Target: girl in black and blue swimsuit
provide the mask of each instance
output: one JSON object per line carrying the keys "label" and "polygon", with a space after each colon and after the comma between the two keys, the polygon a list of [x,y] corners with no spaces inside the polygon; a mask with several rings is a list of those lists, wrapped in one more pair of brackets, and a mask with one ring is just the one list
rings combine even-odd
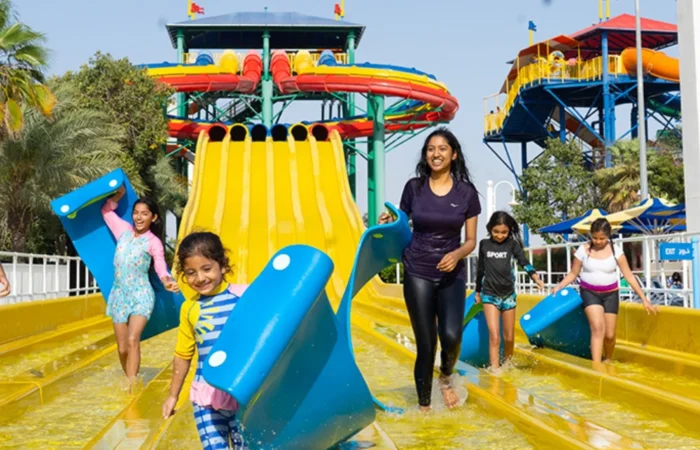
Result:
{"label": "girl in black and blue swimsuit", "polygon": [[475,295],[475,303],[483,303],[485,315],[489,331],[489,355],[491,370],[497,371],[500,367],[500,325],[503,321],[504,357],[506,361],[512,356],[514,347],[514,331],[516,302],[515,281],[513,270],[513,259],[527,272],[540,288],[544,290],[544,285],[527,259],[523,250],[519,226],[515,219],[507,213],[500,211],[492,215],[486,227],[490,237],[480,242]]}

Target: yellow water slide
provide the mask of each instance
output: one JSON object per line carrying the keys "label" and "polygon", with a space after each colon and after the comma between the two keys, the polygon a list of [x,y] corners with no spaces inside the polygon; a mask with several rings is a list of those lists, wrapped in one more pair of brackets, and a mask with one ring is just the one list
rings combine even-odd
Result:
{"label": "yellow water slide", "polygon": [[[386,404],[406,408],[405,415],[377,414],[377,422],[354,438],[363,445],[373,444],[377,449],[472,448],[700,448],[697,418],[700,413],[700,349],[691,337],[700,313],[678,308],[663,308],[658,320],[644,317],[638,304],[621,306],[619,361],[601,371],[593,369],[588,361],[555,352],[533,350],[519,334],[515,368],[498,377],[471,368],[465,376],[470,400],[456,412],[445,412],[435,388],[434,412],[425,416],[416,410],[412,371],[415,346],[399,285],[386,285],[375,279],[357,296],[353,306],[353,341],[357,361],[374,395]],[[12,448],[201,449],[185,387],[174,418],[163,420],[159,410],[168,390],[176,329],[143,342],[144,388],[134,396],[120,391],[117,384],[122,377],[109,326],[93,305],[104,307],[103,303],[73,298],[66,302],[85,311],[84,316],[53,325],[59,329],[24,330],[27,337],[0,346],[0,360],[11,378],[0,384],[5,401],[0,419],[0,446]],[[360,214],[349,190],[341,139],[335,131],[325,140],[318,140],[300,123],[286,135],[254,142],[244,126],[236,126],[212,140],[208,134],[199,135],[191,194],[182,220],[180,237],[196,229],[216,231],[230,250],[234,271],[232,283],[251,283],[273,253],[287,245],[303,243],[319,248],[331,256],[336,268],[327,290],[330,300],[337,305],[349,275],[357,245],[364,229]],[[9,308],[4,317],[28,323],[28,317],[37,315],[24,305],[16,314]],[[540,299],[520,295],[518,313],[523,314]],[[68,305],[57,301],[55,307],[67,312]],[[60,314],[33,322],[45,324]],[[31,356],[27,361],[17,359],[20,353]]]}
{"label": "yellow water slide", "polygon": [[[196,229],[216,231],[230,250],[234,269],[233,282],[244,284],[252,282],[275,252],[287,245],[303,243],[324,251],[333,259],[335,269],[327,290],[331,302],[338,304],[349,276],[355,252],[364,227],[348,184],[341,138],[335,131],[325,142],[316,139],[299,123],[292,128],[284,140],[279,134],[254,143],[244,126],[236,125],[223,140],[214,143],[205,133],[199,136],[192,193],[184,215],[179,238]],[[602,444],[615,448],[642,448],[646,442],[633,438],[635,429],[652,427],[652,418],[634,416],[629,431],[615,422],[613,428],[600,418],[597,410],[628,401],[645,406],[654,405],[653,398],[647,396],[627,398],[612,390],[582,394],[579,401],[588,408],[579,409],[568,396],[570,387],[582,376],[586,379],[584,386],[602,385],[594,372],[578,367],[563,355],[543,356],[524,350],[517,354],[529,368],[530,360],[538,370],[527,369],[517,376],[498,379],[484,373],[473,373],[468,386],[473,405],[450,415],[441,414],[427,420],[409,413],[398,420],[384,414],[377,417],[381,426],[400,448],[423,448],[428,442],[441,443],[438,447],[483,445],[485,441],[464,427],[470,423],[497,436],[518,442],[518,449],[551,445],[555,448],[594,448]],[[413,336],[398,285],[387,285],[375,278],[356,298],[354,303],[353,334],[359,364],[373,392],[388,403],[408,407],[414,402],[412,373]],[[676,412],[676,419],[686,423],[694,408],[691,404],[686,411]],[[179,434],[176,426],[162,432],[166,443]],[[665,427],[664,432],[683,435],[684,427]],[[671,402],[656,406],[670,412]],[[508,420],[509,426],[500,427],[498,418]],[[420,429],[427,424],[435,430],[426,432]],[[633,410],[622,408],[621,414]],[[542,389],[546,384],[553,392]]]}
{"label": "yellow water slide", "polygon": [[[339,302],[350,274],[355,252],[364,228],[361,216],[352,197],[346,174],[342,143],[338,134],[334,131],[327,141],[317,141],[301,123],[293,127],[286,140],[274,141],[269,136],[265,141],[253,142],[248,135],[241,141],[232,141],[230,132],[222,141],[214,142],[204,133],[200,135],[197,146],[192,192],[184,213],[178,240],[195,230],[208,230],[219,234],[228,250],[235,270],[231,282],[242,284],[250,284],[262,270],[274,253],[286,246],[296,244],[307,244],[326,252],[334,262],[335,269],[329,285],[328,294],[333,304]],[[392,289],[375,280],[357,297],[361,303],[381,293],[391,293]],[[306,139],[294,139],[293,134]]]}

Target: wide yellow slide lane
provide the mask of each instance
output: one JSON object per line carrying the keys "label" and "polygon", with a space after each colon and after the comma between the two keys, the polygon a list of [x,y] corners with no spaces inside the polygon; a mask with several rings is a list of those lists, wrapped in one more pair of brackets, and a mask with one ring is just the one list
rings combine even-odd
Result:
{"label": "wide yellow slide lane", "polygon": [[[233,275],[229,280],[242,284],[251,284],[275,252],[289,245],[308,244],[330,255],[335,267],[326,292],[336,306],[345,288],[364,226],[348,184],[341,138],[333,131],[328,141],[318,141],[312,136],[298,141],[290,135],[283,141],[266,140],[253,142],[248,134],[243,141],[232,141],[228,135],[222,142],[212,142],[203,134],[199,137],[192,190],[180,231],[180,239],[195,230],[209,230],[219,234],[230,253]],[[477,446],[496,443],[465,428],[463,424],[474,422],[476,416],[489,419],[479,421],[481,430],[500,443],[494,447],[515,448],[502,443],[509,442],[519,448],[544,448],[550,443],[552,448],[596,448],[601,441],[613,448],[639,448],[639,443],[617,422],[598,421],[594,411],[599,408],[610,408],[618,404],[616,396],[606,392],[605,399],[596,399],[594,393],[586,393],[574,404],[566,395],[567,387],[548,391],[540,388],[561,381],[566,384],[579,373],[571,370],[553,376],[546,370],[525,370],[519,377],[500,379],[482,375],[469,387],[473,400],[448,416],[440,411],[441,403],[436,397],[436,414],[427,418],[411,410],[415,405],[411,358],[397,354],[397,346],[391,343],[393,330],[403,335],[403,345],[411,346],[412,336],[401,296],[401,286],[387,285],[375,278],[355,299],[354,334],[359,329],[367,331],[361,338],[354,339],[363,373],[374,394],[394,405],[409,409],[405,416],[378,415],[378,423],[401,448],[425,448],[427,444],[440,448],[450,448],[459,442]],[[188,448],[197,446],[197,440],[189,409],[183,401],[181,411],[170,421],[149,420],[151,426],[142,439],[144,444],[164,448],[176,441]],[[141,394],[140,403],[162,402],[163,388],[154,384]],[[664,441],[658,437],[665,431],[677,439],[683,435],[682,429],[660,426],[644,443]],[[653,419],[639,416],[629,425],[632,431],[648,428]],[[617,413],[628,418],[634,409],[622,407]],[[554,362],[543,361],[546,367],[554,368]],[[115,425],[128,418],[124,412]],[[579,409],[579,405],[588,404],[590,409]],[[378,445],[392,447],[386,440]],[[149,413],[138,414],[143,421]],[[570,421],[575,419],[577,425],[572,428]],[[539,394],[533,398],[528,391]]]}
{"label": "wide yellow slide lane", "polygon": [[350,193],[345,172],[342,143],[337,133],[333,133],[328,142],[318,142],[311,136],[305,141],[295,141],[290,135],[287,141],[252,142],[249,137],[243,142],[234,142],[226,139],[222,142],[212,142],[204,135],[199,138],[191,197],[185,211],[179,236],[179,241],[192,231],[208,230],[219,234],[230,253],[234,274],[231,281],[243,284],[251,283],[276,251],[288,245],[307,244],[326,252],[333,260],[335,267],[328,293],[332,302],[337,304],[348,280],[357,244],[364,229],[361,218]]}
{"label": "wide yellow slide lane", "polygon": [[[307,244],[324,251],[334,261],[334,271],[326,290],[333,305],[338,304],[349,277],[358,243],[365,228],[349,187],[346,173],[342,142],[337,132],[332,132],[329,141],[318,141],[312,135],[298,141],[290,134],[286,140],[274,141],[269,137],[264,141],[253,142],[248,134],[243,141],[210,142],[204,135],[199,138],[191,197],[180,230],[180,240],[194,230],[208,230],[219,233],[230,254],[234,272],[231,281],[242,284],[250,284],[262,270],[274,253],[288,245]],[[452,414],[456,427],[446,434],[444,416],[440,414],[427,420],[419,414],[410,413],[400,418],[382,414],[378,419],[382,426],[391,428],[390,438],[399,438],[402,448],[423,448],[427,445],[448,446],[469,438],[469,433],[457,424],[473,420],[474,415],[493,418],[486,421],[495,437],[531,442],[537,447],[547,440],[547,436],[533,436],[528,432],[523,432],[519,422],[522,412],[510,412],[508,418],[515,425],[499,431],[503,419],[498,408],[475,405]],[[386,372],[386,365],[363,362],[363,373],[373,391],[393,404],[406,408],[416,407],[412,376],[412,363],[404,357],[399,357],[403,382],[398,383],[398,379],[388,382],[394,375]],[[400,287],[386,285],[376,278],[357,295],[355,302],[356,310],[366,315],[377,311],[375,304],[389,303],[400,309],[403,304]],[[188,413],[186,408],[172,421],[159,428],[159,445],[189,436],[188,441],[194,443],[194,429],[186,430],[191,421],[181,415]],[[392,354],[396,352],[384,343],[373,343],[370,353],[363,340],[357,351],[364,355],[379,356],[379,347]],[[417,433],[417,429],[425,425],[443,429],[439,435]],[[355,316],[354,322],[366,323],[366,319]],[[468,442],[477,445],[478,439]],[[549,426],[550,433],[557,432]]]}
{"label": "wide yellow slide lane", "polygon": [[[328,141],[317,141],[311,134],[306,140],[295,140],[290,134],[286,141],[274,141],[268,137],[266,141],[253,142],[248,135],[244,141],[232,141],[227,137],[223,142],[212,142],[204,135],[199,137],[192,190],[180,231],[179,240],[194,230],[207,230],[219,233],[230,254],[233,271],[232,282],[250,284],[277,250],[293,244],[307,244],[326,252],[334,262],[334,271],[326,290],[331,302],[337,306],[347,283],[359,240],[364,230],[361,216],[352,197],[346,175],[342,141],[335,131]],[[189,408],[184,408],[170,423],[158,426],[160,436],[148,438],[160,446],[183,438],[192,445],[196,446],[196,433],[188,417]],[[359,303],[370,304],[382,289],[391,292],[391,288],[385,288],[380,281],[373,281],[355,298]],[[363,371],[371,387],[375,384],[381,395],[383,383],[379,382],[389,376],[378,367],[364,366]],[[417,415],[410,415],[401,420],[403,433],[411,434],[423,419]],[[374,434],[383,438],[373,442],[381,448],[391,448],[393,444],[382,433]],[[411,365],[402,360],[405,365],[401,370],[410,378],[412,371]],[[425,444],[427,437],[420,437],[415,443],[420,447]]]}

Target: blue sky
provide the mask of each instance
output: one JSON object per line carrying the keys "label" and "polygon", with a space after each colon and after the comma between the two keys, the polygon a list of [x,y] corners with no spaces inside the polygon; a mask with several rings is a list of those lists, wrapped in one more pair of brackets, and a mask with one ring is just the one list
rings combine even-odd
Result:
{"label": "blue sky", "polygon": [[[346,20],[367,26],[356,56],[358,62],[386,63],[413,67],[436,75],[460,102],[460,109],[450,126],[462,143],[476,186],[483,193],[482,208],[485,212],[486,180],[513,179],[482,141],[484,104],[483,98],[498,90],[508,70],[507,61],[528,44],[527,22],[532,19],[537,26],[536,40],[563,34],[571,34],[598,21],[598,0],[434,0],[430,2],[387,0],[346,0]],[[52,54],[50,73],[55,74],[77,69],[99,50],[117,57],[129,57],[133,63],[149,63],[175,60],[175,54],[164,27],[165,23],[186,20],[186,0],[122,0],[118,1],[82,0],[59,2],[52,0],[19,0],[14,3],[22,21],[46,34]],[[333,16],[333,0],[270,0],[249,2],[214,0],[197,0],[208,16],[240,11],[262,11],[265,5],[273,12],[292,11],[329,18]],[[422,141],[419,137],[387,155],[387,200],[397,203],[406,180],[413,172]],[[676,24],[676,0],[641,0],[642,16]],[[320,119],[320,106],[306,104],[290,109],[284,121]],[[358,203],[362,212],[366,210],[366,165],[358,158]],[[611,0],[611,16],[625,13],[634,14],[634,0]],[[506,208],[511,196],[505,186],[497,192],[497,207]],[[486,219],[483,213],[479,226],[481,235]],[[514,163],[519,166],[519,151]],[[677,49],[670,49],[669,53],[676,54]]]}

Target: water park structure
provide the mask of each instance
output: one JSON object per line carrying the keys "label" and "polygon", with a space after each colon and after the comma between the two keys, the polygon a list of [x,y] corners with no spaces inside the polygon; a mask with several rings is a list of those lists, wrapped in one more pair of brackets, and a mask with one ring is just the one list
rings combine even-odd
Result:
{"label": "water park structure", "polygon": [[[322,101],[321,121],[301,123],[295,130],[306,129],[322,141],[336,129],[343,142],[351,191],[355,194],[355,162],[358,155],[368,162],[368,200],[370,221],[374,224],[384,202],[384,178],[385,154],[403,144],[426,128],[451,119],[458,109],[458,102],[435,77],[415,69],[381,64],[355,63],[355,50],[362,38],[364,26],[353,23],[291,13],[233,13],[232,14],[167,25],[170,40],[177,49],[178,63],[148,64],[149,74],[174,87],[179,92],[177,102],[169,112],[171,136],[179,140],[180,148],[192,151],[200,131],[207,130],[217,137],[237,123],[258,124],[250,130],[254,140],[263,140],[268,133],[276,141],[283,141],[295,127],[279,123],[283,113],[292,102],[309,100]],[[262,48],[262,55],[252,51],[245,56],[236,54],[235,49]],[[199,49],[224,50],[219,54],[197,53]],[[355,96],[365,97],[367,106],[362,109]],[[367,138],[366,151],[361,150],[359,138]],[[291,48],[297,51],[290,53],[284,51]]]}
{"label": "water park structure", "polygon": [[[150,75],[176,88],[175,102],[168,110],[172,155],[193,172],[190,196],[179,226],[179,238],[196,229],[214,230],[231,249],[235,268],[231,283],[250,286],[212,354],[219,354],[205,375],[218,387],[234,390],[245,405],[244,420],[257,439],[259,448],[429,448],[431,444],[445,448],[641,448],[659,446],[700,446],[697,417],[700,412],[700,346],[691,337],[700,322],[698,311],[667,307],[656,318],[647,319],[641,306],[627,301],[621,305],[615,365],[593,368],[580,349],[570,350],[566,345],[581,328],[580,300],[573,289],[542,300],[542,293],[518,295],[517,368],[498,377],[483,370],[483,348],[488,339],[482,313],[469,296],[460,373],[470,398],[457,411],[420,416],[413,411],[412,368],[415,348],[400,285],[387,285],[374,276],[381,267],[397,262],[409,231],[405,215],[391,225],[365,228],[352,191],[355,157],[367,158],[370,169],[370,224],[383,207],[384,154],[430,126],[451,120],[459,103],[435,77],[411,68],[354,62],[354,52],[365,30],[362,25],[294,13],[242,12],[166,25],[177,54],[177,61],[143,65]],[[159,412],[170,378],[174,333],[172,320],[179,298],[159,291],[162,308],[152,318],[153,333],[143,344],[144,389],[131,398],[120,394],[111,381],[116,375],[115,345],[101,295],[21,305],[3,312],[3,321],[23,323],[22,329],[0,343],[0,354],[9,382],[0,382],[2,444],[22,440],[29,449],[79,442],[87,448],[200,448],[189,402],[182,394],[175,416],[165,421]],[[127,186],[127,202],[136,200],[122,171],[116,171],[54,201],[53,207],[95,278],[109,277],[114,244],[98,221],[100,202],[120,185]],[[285,123],[282,115],[291,101],[322,101],[321,120]],[[488,115],[486,135],[496,137],[512,130],[517,139],[516,114],[529,117],[530,105],[516,106],[517,97],[491,130]],[[43,362],[36,368],[17,361],[21,353]],[[244,339],[270,331],[274,339]],[[97,281],[104,296],[111,281]],[[366,96],[368,105],[363,111],[356,98]],[[540,123],[539,139],[552,132]],[[116,211],[127,218],[129,204]],[[238,358],[220,354],[235,348]],[[592,127],[602,143],[606,134]],[[366,152],[357,142],[367,139]]]}
{"label": "water park structure", "polygon": [[[638,121],[637,82],[637,55],[635,47],[635,16],[623,14],[599,22],[575,33],[557,36],[534,44],[518,52],[498,93],[485,98],[484,133],[483,142],[514,176],[517,183],[519,175],[538,154],[527,145],[533,143],[538,147],[543,147],[546,138],[557,138],[563,141],[572,140],[579,142],[592,170],[598,167],[608,167],[612,164],[610,152],[605,152],[614,142],[627,138],[637,138]],[[678,59],[666,55],[661,50],[678,43],[678,31],[676,25],[642,17],[641,22],[642,46],[642,65],[644,69],[645,117],[659,123],[659,134],[669,132],[681,133],[676,127],[680,119],[680,72]],[[515,168],[508,144],[520,144],[521,168]],[[629,108],[629,127],[621,115]],[[647,140],[657,140],[649,137],[647,126]],[[504,151],[498,151],[499,144]]]}

